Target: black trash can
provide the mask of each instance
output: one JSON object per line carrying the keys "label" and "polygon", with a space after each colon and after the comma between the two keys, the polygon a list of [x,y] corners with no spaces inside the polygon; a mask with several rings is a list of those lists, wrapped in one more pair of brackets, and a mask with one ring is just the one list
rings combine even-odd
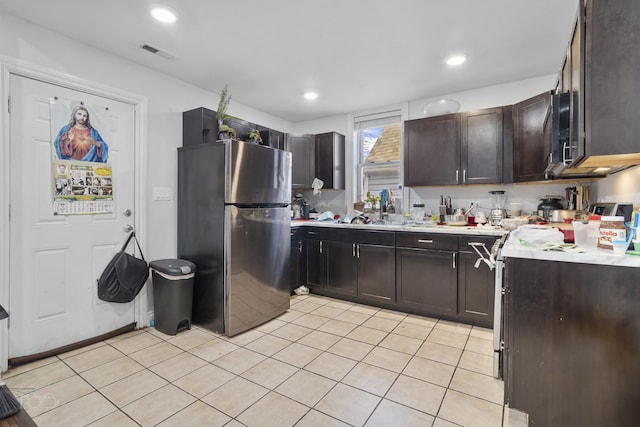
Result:
{"label": "black trash can", "polygon": [[176,335],[178,331],[191,328],[193,288],[196,267],[194,263],[183,259],[163,259],[150,262],[153,282],[154,316],[155,328],[161,332],[170,335]]}

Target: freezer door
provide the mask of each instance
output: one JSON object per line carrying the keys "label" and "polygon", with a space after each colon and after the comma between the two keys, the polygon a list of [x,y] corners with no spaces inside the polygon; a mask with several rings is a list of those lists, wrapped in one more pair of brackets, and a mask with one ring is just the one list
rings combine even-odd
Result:
{"label": "freezer door", "polygon": [[290,227],[289,208],[239,208],[235,206],[227,206],[225,210],[225,223],[226,229],[225,244],[225,335],[232,336],[252,328],[276,317],[288,310],[290,304],[289,269],[290,247]]}
{"label": "freezer door", "polygon": [[225,172],[227,179],[225,193],[225,202],[231,204],[286,204],[291,202],[291,153],[268,147],[234,140],[225,142],[227,159]]}

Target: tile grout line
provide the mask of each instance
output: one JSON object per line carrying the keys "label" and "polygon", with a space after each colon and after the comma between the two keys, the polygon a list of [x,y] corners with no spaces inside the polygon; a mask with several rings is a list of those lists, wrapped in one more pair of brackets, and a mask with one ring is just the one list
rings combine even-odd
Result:
{"label": "tile grout line", "polygon": [[[180,350],[180,354],[189,354],[203,360],[207,365],[211,365],[230,373],[235,378],[239,377],[243,379],[258,385],[263,386],[244,377],[242,375],[264,361],[262,361],[243,371],[238,374],[228,371],[224,368],[215,364],[215,360],[219,359],[241,348],[264,356],[266,360],[270,359],[277,362],[283,363],[294,368],[295,371],[273,387],[265,387],[268,391],[265,396],[272,392],[288,399],[291,399],[275,390],[283,384],[298,372],[303,371],[322,377],[335,382],[330,389],[323,394],[316,403],[320,402],[339,384],[367,393],[380,399],[366,419],[369,420],[381,403],[385,399],[405,407],[434,417],[434,422],[438,418],[438,414],[441,410],[444,399],[440,402],[436,416],[428,413],[392,400],[387,398],[389,392],[397,382],[401,375],[441,387],[440,385],[420,378],[413,377],[404,373],[406,369],[414,358],[421,358],[435,362],[442,363],[436,360],[417,355],[419,350],[427,341],[429,337],[436,329],[446,333],[458,333],[444,328],[436,328],[441,319],[437,319],[433,326],[428,327],[429,331],[425,338],[421,339],[421,343],[417,350],[409,353],[402,351],[400,352],[410,356],[407,362],[399,373],[364,361],[367,357],[377,348],[393,351],[399,351],[392,348],[384,347],[379,345],[392,335],[396,335],[400,337],[415,339],[414,337],[400,334],[394,331],[410,317],[407,315],[403,316],[399,319],[395,318],[386,317],[380,314],[383,310],[377,310],[372,313],[362,313],[352,309],[359,306],[358,304],[349,305],[348,308],[331,306],[333,299],[328,299],[321,304],[317,304],[317,297],[307,303],[319,305],[317,308],[311,311],[297,311],[295,305],[302,304],[308,298],[304,298],[292,305],[291,310],[296,311],[301,314],[298,318],[308,314],[315,314],[313,312],[323,307],[335,308],[342,311],[330,318],[317,314],[314,315],[324,317],[328,320],[314,328],[309,328],[312,332],[316,331],[335,336],[338,340],[325,349],[318,348],[298,342],[309,334],[294,339],[281,337],[273,333],[289,325],[298,326],[305,326],[296,324],[294,319],[285,321],[277,328],[265,332],[259,331],[263,335],[240,345],[234,343],[230,340],[225,339],[222,335],[211,333],[204,329],[198,328],[197,329],[211,335],[212,339],[207,342],[217,339],[223,340],[229,343],[237,346],[237,348],[230,352],[211,361],[209,361],[191,352],[196,346],[186,349],[174,344],[167,338],[147,331],[150,335],[154,336]],[[360,364],[376,367],[396,374],[396,377],[382,396],[370,392],[364,389],[344,383],[343,380]],[[306,369],[308,366],[324,354],[328,354],[346,359],[356,363],[338,380],[333,379]],[[374,317],[391,321],[397,322],[391,330],[387,330],[372,328],[372,329],[384,332],[384,336],[374,345],[368,342],[353,338],[348,337],[349,334],[359,327],[372,327],[363,325]],[[283,360],[276,359],[274,356],[293,344],[294,343],[313,349],[319,350],[320,353],[300,367]],[[351,340],[372,346],[363,356],[358,359],[354,359],[338,353],[334,353],[329,350],[344,339]],[[269,336],[284,340],[288,342],[286,346],[272,354],[269,355],[247,348],[247,346],[265,336]],[[476,354],[484,355],[485,354],[465,349],[469,343],[474,326],[467,332],[464,345],[458,357],[451,377],[445,389],[445,396],[450,387],[456,372],[460,369],[475,373],[480,375],[489,376],[482,373],[460,367],[460,363],[465,351]],[[332,320],[334,320],[355,325],[348,333],[343,335],[319,330],[323,325]],[[134,421],[130,416],[119,407],[112,402],[99,390],[92,385],[83,377],[81,373],[72,368],[65,360],[56,356],[57,359],[61,361],[95,391],[96,391],[126,416]],[[356,313],[366,314],[367,318],[359,323],[355,323],[335,318],[344,314],[349,311]],[[170,380],[151,370],[152,367],[171,359],[171,358],[146,366],[142,365],[146,371],[158,376],[170,384],[189,374],[189,372],[176,379]],[[295,424],[299,423],[312,409],[332,418],[337,419],[333,416],[320,411],[301,402],[298,402],[308,409],[305,413]],[[137,360],[133,359],[129,354],[125,354],[111,343],[103,342],[104,345],[107,345],[116,350],[124,356],[136,363],[141,364]],[[192,406],[195,402],[201,402],[206,405],[211,406],[199,398],[185,390],[179,389],[192,396],[195,400],[186,407]],[[265,397],[263,396],[235,417],[229,417],[235,419]],[[495,403],[479,397],[465,393],[458,392],[474,398],[479,399],[495,404]],[[458,348],[456,347],[431,341],[435,344],[453,348]],[[185,409],[184,407],[178,411],[168,416],[165,420]],[[139,397],[131,403],[158,390],[158,389]],[[212,392],[227,383],[226,382],[216,387]],[[504,423],[504,405],[502,405],[503,421]],[[144,350],[144,348],[131,353],[132,354]],[[137,334],[127,338],[135,338]],[[416,326],[427,327],[422,325],[414,325]],[[484,339],[481,337],[475,337],[473,338]],[[214,407],[218,411],[223,412]]]}

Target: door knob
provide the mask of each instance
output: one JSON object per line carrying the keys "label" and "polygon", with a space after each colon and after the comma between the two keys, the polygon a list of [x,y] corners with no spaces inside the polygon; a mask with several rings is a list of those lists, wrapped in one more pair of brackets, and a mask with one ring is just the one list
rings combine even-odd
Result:
{"label": "door knob", "polygon": [[125,209],[123,212],[124,216],[127,217],[131,216],[132,212],[130,209]]}
{"label": "door knob", "polygon": [[123,227],[124,231],[126,232],[130,232],[134,230],[134,228],[133,226],[129,224],[125,224]]}

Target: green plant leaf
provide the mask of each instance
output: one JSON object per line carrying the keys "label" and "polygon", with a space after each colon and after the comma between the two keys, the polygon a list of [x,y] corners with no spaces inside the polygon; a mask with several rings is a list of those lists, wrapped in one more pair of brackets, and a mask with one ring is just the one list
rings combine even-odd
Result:
{"label": "green plant leaf", "polygon": [[224,120],[229,117],[227,113],[228,106],[231,99],[231,96],[228,91],[228,85],[225,85],[221,92],[217,109],[216,114],[218,120]]}

